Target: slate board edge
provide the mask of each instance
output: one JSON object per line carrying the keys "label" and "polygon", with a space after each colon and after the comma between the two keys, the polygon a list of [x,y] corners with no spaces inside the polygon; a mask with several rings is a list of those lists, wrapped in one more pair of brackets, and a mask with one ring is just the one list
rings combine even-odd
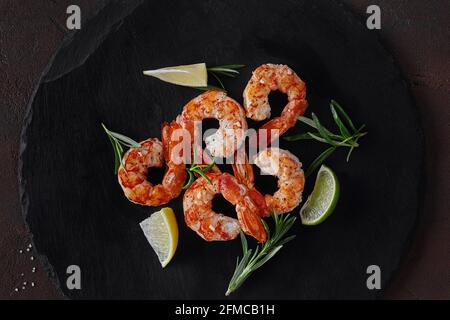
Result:
{"label": "slate board edge", "polygon": [[[47,72],[41,80],[41,83],[54,81],[75,69],[83,65],[90,56],[103,42],[112,32],[118,29],[125,18],[132,14],[134,10],[142,4],[144,0],[129,0],[126,4],[122,2],[110,1],[104,6],[92,14],[92,18],[82,22],[83,27],[79,30],[67,34],[60,47]],[[86,39],[85,30],[89,30],[91,38],[93,33],[93,39],[88,40],[91,43],[84,52],[78,52],[75,48],[80,42]],[[69,62],[67,62],[67,55],[74,51],[76,53],[70,56]]]}

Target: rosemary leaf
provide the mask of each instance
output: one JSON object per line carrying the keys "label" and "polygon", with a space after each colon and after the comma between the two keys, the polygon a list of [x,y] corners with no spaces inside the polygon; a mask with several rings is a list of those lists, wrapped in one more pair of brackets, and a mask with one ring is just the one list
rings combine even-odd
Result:
{"label": "rosemary leaf", "polygon": [[285,217],[280,217],[273,213],[272,216],[275,225],[273,233],[271,232],[267,224],[263,222],[268,234],[268,238],[265,244],[257,246],[256,250],[249,249],[245,235],[241,232],[241,239],[243,254],[241,260],[237,259],[237,265],[230,281],[225,295],[228,295],[239,288],[250,276],[253,272],[261,267],[276,255],[283,246],[283,244],[293,239],[296,236],[291,236],[283,239],[283,237],[289,230],[297,218],[291,214],[285,214]]}
{"label": "rosemary leaf", "polygon": [[215,161],[209,164],[197,164],[197,147],[194,143],[192,146],[193,152],[193,161],[190,167],[186,169],[189,176],[188,182],[181,188],[185,190],[189,188],[195,180],[195,176],[194,173],[195,173],[201,176],[211,184],[212,184],[211,179],[204,174],[209,171],[210,171],[215,164]]}
{"label": "rosemary leaf", "polygon": [[310,140],[314,138],[308,133],[304,133],[302,134],[298,134],[286,137],[283,137],[284,140],[291,141],[308,140]]}
{"label": "rosemary leaf", "polygon": [[303,116],[299,116],[297,119],[297,120],[302,122],[316,129],[317,129],[316,124],[312,120],[308,118]]}
{"label": "rosemary leaf", "polygon": [[207,68],[208,71],[214,73],[220,73],[232,75],[238,75],[239,73],[240,72],[235,69],[224,66],[215,66],[217,67],[213,67]]}
{"label": "rosemary leaf", "polygon": [[328,158],[333,153],[336,148],[341,147],[349,148],[346,158],[347,163],[350,159],[351,155],[355,148],[359,147],[358,140],[368,133],[366,132],[361,132],[365,127],[365,125],[360,126],[358,130],[349,116],[337,102],[331,99],[330,104],[330,108],[334,121],[339,129],[340,134],[335,134],[323,126],[317,116],[313,112],[310,118],[303,116],[299,116],[297,120],[317,130],[317,132],[308,132],[287,137],[283,139],[290,141],[309,140],[313,139],[322,143],[325,143],[331,146],[321,153],[311,164],[306,171],[305,175],[308,176]]}
{"label": "rosemary leaf", "polygon": [[292,240],[296,237],[296,235],[292,235],[280,241],[280,245],[283,245]]}
{"label": "rosemary leaf", "polygon": [[212,182],[208,176],[206,176],[206,174],[202,171],[198,170],[198,171],[196,170],[195,172],[197,173],[201,176],[206,180],[208,181],[208,183],[212,184]]}
{"label": "rosemary leaf", "polygon": [[243,250],[243,251],[245,254],[248,250],[248,244],[245,236],[243,232],[241,231],[240,233],[241,243]]}
{"label": "rosemary leaf", "polygon": [[108,138],[110,141],[114,151],[114,162],[115,160],[114,167],[114,173],[117,173],[117,171],[120,165],[120,159],[118,159],[118,155],[116,149],[116,141],[109,135],[108,134]]}
{"label": "rosemary leaf", "polygon": [[341,133],[344,137],[350,137],[351,135],[349,131],[341,120],[334,107],[333,104],[330,104],[330,107],[333,118],[339,129]]}
{"label": "rosemary leaf", "polygon": [[[237,70],[244,67],[244,65],[236,64],[231,64],[229,65],[216,66],[207,68],[207,71],[213,75],[219,83],[222,88],[221,90],[226,91],[225,87],[221,79],[220,80],[220,76],[232,77],[232,78],[236,77],[240,72]],[[196,89],[205,90],[212,90],[210,89],[218,90],[218,87],[214,88],[214,86],[206,86],[208,87],[198,88]]]}
{"label": "rosemary leaf", "polygon": [[124,144],[129,147],[133,147],[138,148],[142,146],[137,142],[130,138],[118,133],[113,132],[108,130],[110,135],[117,139],[120,143]]}
{"label": "rosemary leaf", "polygon": [[333,143],[330,137],[326,131],[321,124],[317,116],[313,113],[312,114],[312,118],[315,124],[317,129],[320,134],[328,143],[333,145]]}
{"label": "rosemary leaf", "polygon": [[255,269],[257,269],[263,265],[269,260],[273,257],[274,257],[277,252],[284,246],[280,245],[273,249],[266,255],[252,266]]}
{"label": "rosemary leaf", "polygon": [[115,157],[115,163],[118,162],[119,164],[119,165],[115,167],[115,172],[117,173],[120,166],[121,164],[125,169],[126,170],[125,166],[123,162],[123,155],[124,151],[122,146],[119,141],[116,140],[116,142],[115,146],[117,151],[116,150]]}
{"label": "rosemary leaf", "polygon": [[336,150],[336,147],[333,146],[328,148],[317,157],[310,165],[305,173],[305,177],[307,177],[317,168]]}
{"label": "rosemary leaf", "polygon": [[226,90],[225,89],[225,88],[223,83],[220,78],[221,77],[219,77],[214,73],[211,74],[216,78],[216,79],[220,85],[222,89]]}
{"label": "rosemary leaf", "polygon": [[235,70],[240,69],[245,67],[245,65],[241,64],[231,64],[227,65],[224,65],[212,67],[213,68],[218,68],[229,69],[233,69]]}
{"label": "rosemary leaf", "polygon": [[139,143],[128,137],[122,134],[117,133],[109,130],[102,122],[101,125],[106,133],[112,145],[114,153],[114,171],[116,175],[120,166],[120,165],[124,166],[122,162],[123,160],[124,147],[133,148],[140,148],[142,147]]}
{"label": "rosemary leaf", "polygon": [[267,242],[268,241],[270,240],[270,229],[267,223],[263,219],[261,220],[264,226],[266,232],[268,236]]}
{"label": "rosemary leaf", "polygon": [[352,146],[349,150],[346,157],[346,162],[349,162],[350,158],[351,155],[355,147]]}
{"label": "rosemary leaf", "polygon": [[221,88],[216,86],[210,85],[203,87],[193,87],[193,88],[204,91],[214,90],[223,91],[226,93],[227,91],[223,88]]}
{"label": "rosemary leaf", "polygon": [[349,116],[340,105],[335,100],[331,100],[331,103],[329,103],[339,111],[339,112],[344,118],[350,127],[353,132],[355,132],[357,131],[350,117]]}
{"label": "rosemary leaf", "polygon": [[189,176],[188,182],[181,188],[184,190],[185,190],[189,188],[192,184],[193,183],[195,178],[193,174],[190,170],[187,170],[187,172]]}
{"label": "rosemary leaf", "polygon": [[[359,129],[354,133],[359,134],[362,130],[363,129],[365,128],[365,124],[361,125]],[[364,135],[368,133],[366,133],[366,132],[362,134]]]}
{"label": "rosemary leaf", "polygon": [[233,69],[220,67],[213,67],[206,69],[211,72],[219,72],[232,73],[239,74],[239,71]]}
{"label": "rosemary leaf", "polygon": [[209,71],[213,74],[219,75],[223,75],[228,77],[235,78],[238,73],[239,75],[239,72],[235,73],[233,71],[233,73],[226,71]]}
{"label": "rosemary leaf", "polygon": [[320,142],[330,144],[334,146],[338,145],[337,144],[337,143],[330,139],[323,138],[313,133],[308,133],[308,134],[311,138]]}
{"label": "rosemary leaf", "polygon": [[[314,121],[308,118],[303,116],[299,116],[297,119],[297,120],[306,124],[316,129],[316,130],[318,129]],[[321,128],[326,132],[326,134],[329,136],[334,139],[338,139],[341,137],[338,135],[334,134],[324,127]]]}

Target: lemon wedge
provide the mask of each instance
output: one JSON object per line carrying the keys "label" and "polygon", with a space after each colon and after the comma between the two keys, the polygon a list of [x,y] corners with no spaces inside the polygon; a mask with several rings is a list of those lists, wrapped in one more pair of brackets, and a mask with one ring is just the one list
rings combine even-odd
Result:
{"label": "lemon wedge", "polygon": [[157,255],[160,262],[163,268],[169,263],[175,254],[178,243],[178,227],[175,215],[173,211],[170,207],[166,207],[154,213],[148,218],[142,221],[140,224],[146,238]]}
{"label": "lemon wedge", "polygon": [[197,63],[199,64],[181,65],[179,66],[167,67],[154,70],[149,70],[143,71],[143,75],[151,76],[155,77],[163,81],[183,86],[194,87],[206,87],[208,78],[206,64],[204,63]]}

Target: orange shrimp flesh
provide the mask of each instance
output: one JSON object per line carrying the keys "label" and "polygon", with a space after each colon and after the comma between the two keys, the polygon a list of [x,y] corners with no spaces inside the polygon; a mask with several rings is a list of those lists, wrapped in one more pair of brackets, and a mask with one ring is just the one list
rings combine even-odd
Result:
{"label": "orange shrimp flesh", "polygon": [[[206,175],[210,181],[202,177],[198,178],[188,189],[184,194],[183,203],[184,213],[186,224],[200,236],[207,241],[228,240],[236,238],[241,228],[246,233],[254,237],[261,243],[265,242],[267,238],[266,232],[264,226],[258,213],[258,209],[251,199],[247,194],[248,190],[245,186],[239,183],[235,177],[227,173],[222,174],[208,172]],[[221,194],[228,201],[235,206],[238,217],[237,219],[213,211],[212,206],[212,200],[216,194]]]}
{"label": "orange shrimp flesh", "polygon": [[[157,138],[150,138],[140,143],[141,148],[131,148],[125,153],[118,171],[118,181],[123,190],[126,197],[131,201],[138,204],[149,206],[160,206],[179,196],[187,174],[184,163],[175,164],[170,157],[171,151],[174,143],[170,141],[170,135],[177,125],[176,123],[169,124],[165,123],[162,130],[163,144]],[[150,168],[161,168],[165,161],[167,165],[167,168],[161,184],[154,185],[146,179]]]}
{"label": "orange shrimp flesh", "polygon": [[[246,116],[256,121],[261,121],[270,118],[271,112],[268,96],[271,91],[278,90],[287,95],[288,101],[280,116],[272,119],[263,125],[258,131],[258,139],[253,140],[258,143],[261,139],[265,139],[268,146],[277,139],[289,129],[295,125],[297,117],[304,113],[308,105],[306,98],[306,85],[291,68],[285,65],[267,64],[263,64],[253,71],[252,77],[247,84],[243,94],[244,101],[243,105],[246,112]],[[256,145],[251,146],[256,148]]]}
{"label": "orange shrimp flesh", "polygon": [[278,177],[278,190],[272,195],[265,195],[265,201],[269,212],[282,213],[290,212],[299,205],[302,199],[302,193],[304,188],[305,178],[301,163],[296,156],[288,151],[277,148],[269,148],[259,153],[255,159],[255,163],[261,170],[262,174],[269,174]]}

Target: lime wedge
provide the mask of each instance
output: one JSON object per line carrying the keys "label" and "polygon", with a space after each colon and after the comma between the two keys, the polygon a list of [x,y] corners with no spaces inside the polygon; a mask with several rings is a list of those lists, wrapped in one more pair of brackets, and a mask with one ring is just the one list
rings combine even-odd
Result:
{"label": "lime wedge", "polygon": [[172,209],[168,207],[166,207],[157,212],[153,213],[150,217],[142,221],[140,225],[148,241],[155,252],[163,268],[168,264],[175,254],[178,242],[178,228],[175,215]]}
{"label": "lime wedge", "polygon": [[318,172],[313,191],[301,209],[300,214],[302,224],[307,225],[316,225],[322,223],[334,210],[338,201],[340,193],[340,188],[338,179],[336,175],[329,167],[322,165]]}
{"label": "lime wedge", "polygon": [[153,70],[149,70],[143,71],[143,74],[146,75],[155,77],[163,81],[183,86],[196,87],[207,87],[207,69],[205,63],[199,63],[197,64],[185,65],[169,67]]}

